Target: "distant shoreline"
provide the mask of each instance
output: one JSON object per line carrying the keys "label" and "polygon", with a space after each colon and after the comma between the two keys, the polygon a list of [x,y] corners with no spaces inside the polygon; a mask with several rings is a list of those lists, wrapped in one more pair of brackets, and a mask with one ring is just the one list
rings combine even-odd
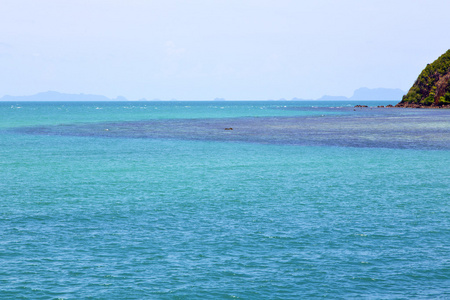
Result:
{"label": "distant shoreline", "polygon": [[450,109],[450,105],[441,105],[443,106],[430,105],[430,106],[406,103],[399,103],[394,106],[395,105],[389,105],[385,106],[381,105],[380,106],[372,107],[365,105],[363,105],[359,104],[354,106],[354,108],[411,108],[418,109],[416,108],[423,109]]}
{"label": "distant shoreline", "polygon": [[0,102],[7,101],[43,101],[48,102],[52,101],[89,102],[129,101],[133,102],[138,101],[155,101],[211,101],[219,102],[234,101],[314,101],[393,101],[398,102],[405,93],[399,89],[377,88],[373,89],[365,88],[360,88],[354,91],[351,97],[325,95],[317,99],[307,99],[295,97],[291,99],[286,99],[282,98],[276,99],[250,99],[246,100],[240,99],[230,100],[232,99],[219,98],[199,100],[195,100],[191,99],[187,100],[178,100],[175,98],[171,98],[167,100],[156,98],[147,99],[147,98],[134,99],[130,100],[123,96],[119,96],[112,98],[102,95],[79,93],[81,94],[72,94],[53,91],[42,92],[32,95],[17,96],[5,95],[0,98]]}
{"label": "distant shoreline", "polygon": [[182,102],[201,102],[222,103],[245,102],[264,102],[287,103],[302,103],[306,102],[317,103],[350,103],[352,104],[376,102],[381,103],[395,103],[399,100],[316,100],[312,99],[308,100],[274,100],[270,99],[264,100],[224,100],[220,101],[214,100],[1,100],[0,98],[0,103],[66,103],[120,103],[118,102],[127,103],[159,103]]}
{"label": "distant shoreline", "polygon": [[433,105],[435,104],[429,105],[424,105],[415,103],[411,103],[401,102],[394,106],[397,108],[412,108],[431,109],[450,109],[450,105]]}

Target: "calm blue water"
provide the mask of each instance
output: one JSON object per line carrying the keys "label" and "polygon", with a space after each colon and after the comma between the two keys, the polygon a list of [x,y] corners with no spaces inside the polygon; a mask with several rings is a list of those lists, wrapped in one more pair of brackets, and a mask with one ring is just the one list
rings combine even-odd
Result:
{"label": "calm blue water", "polygon": [[[393,299],[450,299],[450,110],[354,109],[352,102],[214,102],[0,103],[0,299],[232,299],[372,298]],[[373,102],[370,106],[389,103]]]}

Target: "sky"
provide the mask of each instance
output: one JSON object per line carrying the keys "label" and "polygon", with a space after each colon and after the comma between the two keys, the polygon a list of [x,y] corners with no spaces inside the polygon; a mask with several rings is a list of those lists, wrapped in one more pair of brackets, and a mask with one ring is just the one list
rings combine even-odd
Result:
{"label": "sky", "polygon": [[450,48],[450,0],[444,0],[252,0],[64,0],[0,0],[0,95],[29,95],[50,90],[65,93],[80,93],[104,95],[111,98],[122,96],[132,100],[142,99],[211,100],[215,98],[230,100],[256,100],[304,98],[315,99],[325,95],[351,96],[359,87],[409,89],[423,68]]}

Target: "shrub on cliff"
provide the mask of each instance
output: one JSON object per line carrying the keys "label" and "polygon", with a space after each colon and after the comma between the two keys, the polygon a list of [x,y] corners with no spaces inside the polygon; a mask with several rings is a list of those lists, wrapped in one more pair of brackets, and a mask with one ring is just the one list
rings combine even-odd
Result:
{"label": "shrub on cliff", "polygon": [[421,73],[407,94],[403,96],[402,100],[399,104],[417,104],[425,106],[431,106],[429,105],[438,106],[450,104],[450,49],[447,52],[440,56],[437,60],[432,63],[427,65]]}

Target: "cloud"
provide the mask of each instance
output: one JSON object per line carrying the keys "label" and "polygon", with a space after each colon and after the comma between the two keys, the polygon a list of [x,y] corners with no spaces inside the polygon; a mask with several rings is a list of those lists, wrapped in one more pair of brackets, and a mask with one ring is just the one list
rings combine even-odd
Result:
{"label": "cloud", "polygon": [[12,53],[13,47],[13,46],[7,43],[1,42],[0,43],[0,55],[3,56],[10,55]]}
{"label": "cloud", "polygon": [[0,42],[0,48],[7,49],[12,48],[12,45],[8,44],[9,43]]}
{"label": "cloud", "polygon": [[177,47],[173,41],[167,41],[165,44],[166,50],[166,54],[170,57],[181,57],[186,51],[186,49],[184,48]]}

